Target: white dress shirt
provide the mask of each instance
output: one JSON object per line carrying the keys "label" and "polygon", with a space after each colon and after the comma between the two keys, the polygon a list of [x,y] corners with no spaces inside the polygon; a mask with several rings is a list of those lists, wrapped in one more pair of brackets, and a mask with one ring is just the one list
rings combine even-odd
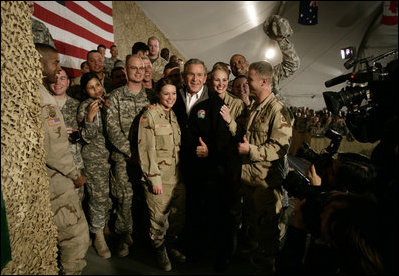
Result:
{"label": "white dress shirt", "polygon": [[199,91],[195,94],[192,97],[191,94],[188,92],[186,92],[186,109],[187,115],[189,115],[192,108],[197,101],[198,101],[202,94],[204,89],[204,86],[203,86],[200,91]]}

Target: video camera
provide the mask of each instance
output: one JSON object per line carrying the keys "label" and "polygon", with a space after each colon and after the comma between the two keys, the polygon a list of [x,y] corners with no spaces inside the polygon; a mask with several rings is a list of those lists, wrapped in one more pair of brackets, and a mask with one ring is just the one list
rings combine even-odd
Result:
{"label": "video camera", "polygon": [[325,178],[327,169],[333,165],[334,156],[337,152],[343,136],[331,128],[326,131],[325,137],[331,139],[330,145],[320,153],[316,153],[307,143],[303,143],[303,148],[298,149],[296,156],[288,156],[289,166],[295,169],[289,172],[283,183],[283,187],[287,190],[289,196],[295,197],[299,199],[318,196],[321,192],[331,190],[328,186],[328,182],[324,179],[321,187],[314,186],[310,185],[310,181],[305,174],[305,165],[306,169],[310,165],[301,159],[304,159],[315,165],[316,173],[323,178]]}
{"label": "video camera", "polygon": [[307,143],[304,143],[302,148],[298,149],[296,156],[307,160],[314,164],[316,169],[317,174],[321,176],[325,174],[325,168],[331,165],[333,159],[333,155],[336,154],[341,143],[342,139],[342,135],[333,129],[329,128],[325,133],[325,137],[331,139],[330,145],[319,154],[314,151]]}
{"label": "video camera", "polygon": [[397,55],[398,50],[396,49],[375,57],[369,57],[361,59],[357,59],[352,56],[344,65],[347,70],[356,65],[366,65],[365,70],[361,70],[355,73],[351,73],[339,76],[325,82],[325,87],[330,87],[347,81],[348,85],[339,92],[328,91],[322,93],[328,110],[337,116],[343,107],[347,107],[346,125],[356,139],[361,142],[374,142],[380,139],[382,123],[395,114],[397,110],[397,84],[398,80],[397,71],[398,58],[390,62],[384,68],[378,61],[392,55]]}
{"label": "video camera", "polygon": [[[289,196],[301,199],[306,198],[306,202],[303,204],[301,209],[304,221],[309,231],[316,237],[320,237],[320,215],[323,210],[325,205],[329,202],[330,197],[329,190],[333,189],[333,187],[329,187],[329,181],[325,179],[327,169],[332,167],[333,165],[334,156],[337,152],[342,140],[342,135],[330,128],[326,132],[325,137],[331,139],[329,146],[320,153],[316,153],[307,143],[303,143],[303,148],[298,149],[296,156],[287,156],[291,167],[295,169],[289,172],[283,182],[283,186],[287,191]],[[316,173],[323,178],[321,186],[312,186],[305,174],[304,168],[309,166],[309,164],[303,162],[300,158],[304,159],[315,165]],[[298,164],[303,164],[301,169]]]}

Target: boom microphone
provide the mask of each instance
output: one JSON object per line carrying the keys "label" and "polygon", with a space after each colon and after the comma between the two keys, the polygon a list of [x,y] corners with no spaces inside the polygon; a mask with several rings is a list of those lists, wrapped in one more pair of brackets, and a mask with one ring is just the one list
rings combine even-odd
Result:
{"label": "boom microphone", "polygon": [[329,80],[325,82],[325,86],[328,87],[330,87],[344,82],[352,78],[352,73],[347,73],[349,74],[342,75]]}

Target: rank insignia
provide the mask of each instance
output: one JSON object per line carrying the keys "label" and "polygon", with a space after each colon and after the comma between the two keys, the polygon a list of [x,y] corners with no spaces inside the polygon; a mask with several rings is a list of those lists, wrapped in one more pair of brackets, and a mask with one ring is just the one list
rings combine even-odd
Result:
{"label": "rank insignia", "polygon": [[203,119],[204,119],[206,114],[205,110],[201,109],[202,110],[199,110],[197,114],[198,118]]}

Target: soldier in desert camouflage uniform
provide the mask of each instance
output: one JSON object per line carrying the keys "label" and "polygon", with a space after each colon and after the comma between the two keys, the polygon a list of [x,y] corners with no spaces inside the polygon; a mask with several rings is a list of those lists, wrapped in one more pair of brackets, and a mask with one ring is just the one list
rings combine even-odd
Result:
{"label": "soldier in desert camouflage uniform", "polygon": [[94,246],[99,256],[106,258],[111,257],[111,253],[106,243],[104,236],[104,229],[112,203],[109,194],[109,178],[110,164],[108,163],[109,153],[106,144],[101,113],[103,103],[104,90],[96,73],[89,72],[82,75],[81,80],[81,89],[90,97],[80,104],[78,112],[78,120],[81,126],[82,137],[87,144],[83,145],[82,154],[85,167],[85,173],[88,178],[86,186],[88,197],[88,212],[90,233],[95,233]]}
{"label": "soldier in desert camouflage uniform", "polygon": [[42,110],[42,114],[44,134],[44,148],[46,152],[46,166],[49,179],[49,187],[51,208],[54,214],[54,221],[57,228],[58,236],[59,257],[60,269],[61,274],[80,274],[87,263],[86,258],[87,251],[89,244],[89,233],[87,221],[78,195],[75,191],[75,187],[80,187],[84,185],[87,178],[78,171],[68,147],[68,137],[63,117],[54,98],[44,85],[48,85],[56,81],[56,74],[62,70],[59,64],[59,56],[56,50],[51,46],[44,44],[36,43],[35,47],[41,56],[40,61],[44,78],[43,83],[39,86],[40,94],[40,102]]}
{"label": "soldier in desert camouflage uniform", "polygon": [[148,39],[148,40],[147,44],[149,48],[149,54],[148,56],[152,64],[153,72],[153,78],[154,82],[156,82],[160,79],[161,79],[164,69],[165,66],[168,62],[160,56],[159,51],[160,50],[158,37],[157,38],[153,36]]}
{"label": "soldier in desert camouflage uniform", "polygon": [[253,262],[257,262],[259,256],[266,272],[272,273],[274,269],[274,259],[279,247],[279,217],[282,207],[281,185],[283,180],[279,166],[282,159],[288,151],[292,135],[292,129],[293,121],[288,110],[276,97],[271,91],[273,68],[269,63],[263,61],[250,64],[248,78],[250,93],[254,100],[249,109],[245,125],[246,133],[243,143],[239,143],[238,150],[243,159],[241,179],[243,184],[244,202],[244,216],[248,224],[249,234],[259,245],[258,251],[253,253]]}
{"label": "soldier in desert camouflage uniform", "polygon": [[[143,182],[147,205],[150,211],[150,238],[155,249],[158,264],[163,270],[168,271],[172,269],[171,264],[167,255],[165,245],[165,235],[172,237],[176,236],[182,231],[184,218],[184,187],[180,180],[179,165],[179,157],[181,133],[176,116],[171,108],[174,104],[176,100],[176,88],[171,80],[167,79],[161,79],[156,88],[156,92],[160,102],[153,108],[146,111],[140,118],[138,134],[138,150],[140,163],[143,174]],[[175,218],[171,224],[168,218],[172,206],[175,210],[174,214]],[[168,246],[174,246],[168,243],[167,247],[176,253],[176,249]],[[177,226],[173,222],[178,222]]]}
{"label": "soldier in desert camouflage uniform", "polygon": [[133,191],[132,184],[129,178],[128,172],[134,174],[137,164],[137,153],[132,153],[129,138],[132,125],[136,117],[137,122],[144,108],[150,104],[150,91],[143,87],[142,83],[145,68],[142,59],[136,55],[131,55],[126,62],[126,70],[128,81],[126,85],[116,89],[110,94],[110,105],[106,109],[106,117],[105,121],[106,129],[109,140],[113,147],[113,151],[111,155],[114,165],[111,171],[111,191],[117,202],[116,207],[116,214],[115,231],[120,237],[120,242],[118,250],[118,256],[123,257],[129,255],[129,246],[133,243],[131,235],[133,230],[132,207]]}
{"label": "soldier in desert camouflage uniform", "polygon": [[[52,93],[63,116],[66,128],[69,135],[69,149],[73,156],[74,162],[81,173],[83,171],[84,167],[81,151],[82,147],[81,143],[79,143],[80,135],[78,128],[77,115],[78,108],[80,103],[78,100],[72,98],[66,94],[66,92],[70,84],[70,80],[64,69],[57,75],[57,82],[49,84],[49,88]],[[84,197],[84,186],[76,189],[78,193],[81,200],[82,201]]]}

